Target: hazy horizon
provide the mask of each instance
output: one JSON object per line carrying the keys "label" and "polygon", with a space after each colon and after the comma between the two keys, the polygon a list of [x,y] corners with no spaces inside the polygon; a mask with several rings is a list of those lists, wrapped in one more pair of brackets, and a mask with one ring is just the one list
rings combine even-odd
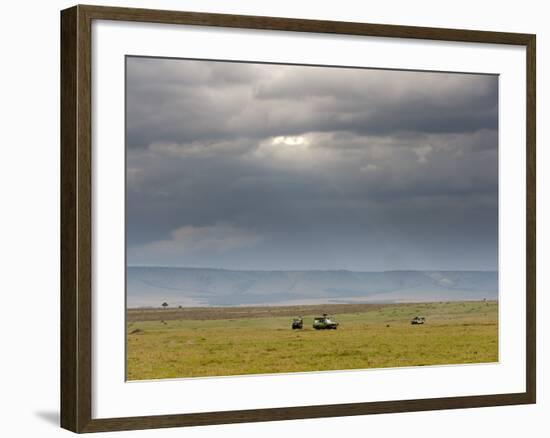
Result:
{"label": "hazy horizon", "polygon": [[374,273],[393,272],[428,272],[432,271],[443,272],[498,272],[498,269],[470,269],[466,270],[462,269],[437,269],[433,270],[427,269],[399,269],[377,270],[355,270],[334,268],[322,269],[233,269],[221,267],[206,266],[160,265],[127,265],[127,268],[154,268],[177,269],[191,269],[214,270],[237,271],[264,272],[302,272],[319,271],[323,272],[330,271],[339,272],[337,271],[356,272]]}
{"label": "hazy horizon", "polygon": [[205,268],[159,267],[127,267],[127,307],[159,306],[164,302],[183,307],[265,305],[291,305],[333,303],[409,302],[452,301],[498,299],[498,271],[394,271],[366,272],[342,270],[287,270],[232,270]]}

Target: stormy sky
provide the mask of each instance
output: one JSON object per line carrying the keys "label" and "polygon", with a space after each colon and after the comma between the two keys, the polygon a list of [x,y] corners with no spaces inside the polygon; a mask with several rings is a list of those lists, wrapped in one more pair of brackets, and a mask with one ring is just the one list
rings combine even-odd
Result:
{"label": "stormy sky", "polygon": [[127,57],[126,207],[127,265],[210,267],[231,269],[274,270],[341,269],[368,271],[389,270],[497,270],[498,246],[498,77],[487,75],[379,70]]}

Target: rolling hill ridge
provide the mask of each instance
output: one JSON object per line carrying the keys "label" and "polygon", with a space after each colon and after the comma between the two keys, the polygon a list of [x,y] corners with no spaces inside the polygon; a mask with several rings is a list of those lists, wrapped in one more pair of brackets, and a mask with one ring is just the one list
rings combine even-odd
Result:
{"label": "rolling hill ridge", "polygon": [[498,299],[498,271],[403,271],[359,272],[343,270],[311,271],[244,271],[204,268],[166,267],[127,267],[127,307],[158,307],[163,301],[172,306],[226,306],[314,304],[324,303],[413,302]]}

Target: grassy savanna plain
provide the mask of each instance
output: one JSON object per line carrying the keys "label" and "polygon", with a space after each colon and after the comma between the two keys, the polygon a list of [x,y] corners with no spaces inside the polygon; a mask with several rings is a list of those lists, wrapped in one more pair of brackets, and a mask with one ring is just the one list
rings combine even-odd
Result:
{"label": "grassy savanna plain", "polygon": [[[127,379],[132,380],[317,371],[454,364],[498,362],[498,302],[494,301],[458,302],[406,304],[342,304],[303,306],[158,309],[127,309]],[[337,330],[314,330],[311,325],[313,317],[324,313],[331,314],[340,324]],[[290,330],[292,318],[300,315],[304,317],[304,329]],[[411,325],[410,320],[416,315],[426,317],[426,325]]]}

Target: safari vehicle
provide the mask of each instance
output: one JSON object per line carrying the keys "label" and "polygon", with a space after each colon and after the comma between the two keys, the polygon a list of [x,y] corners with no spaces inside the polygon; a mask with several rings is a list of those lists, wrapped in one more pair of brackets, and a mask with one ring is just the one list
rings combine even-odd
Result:
{"label": "safari vehicle", "polygon": [[293,321],[291,326],[293,330],[296,329],[302,329],[303,327],[303,318],[299,317],[301,318],[295,318]]}
{"label": "safari vehicle", "polygon": [[313,328],[317,330],[326,329],[337,329],[339,323],[334,320],[327,315],[328,314],[323,314],[323,316],[319,317],[315,317],[313,321]]}
{"label": "safari vehicle", "polygon": [[424,324],[425,322],[425,317],[423,317],[415,316],[411,321],[411,325],[417,325]]}

